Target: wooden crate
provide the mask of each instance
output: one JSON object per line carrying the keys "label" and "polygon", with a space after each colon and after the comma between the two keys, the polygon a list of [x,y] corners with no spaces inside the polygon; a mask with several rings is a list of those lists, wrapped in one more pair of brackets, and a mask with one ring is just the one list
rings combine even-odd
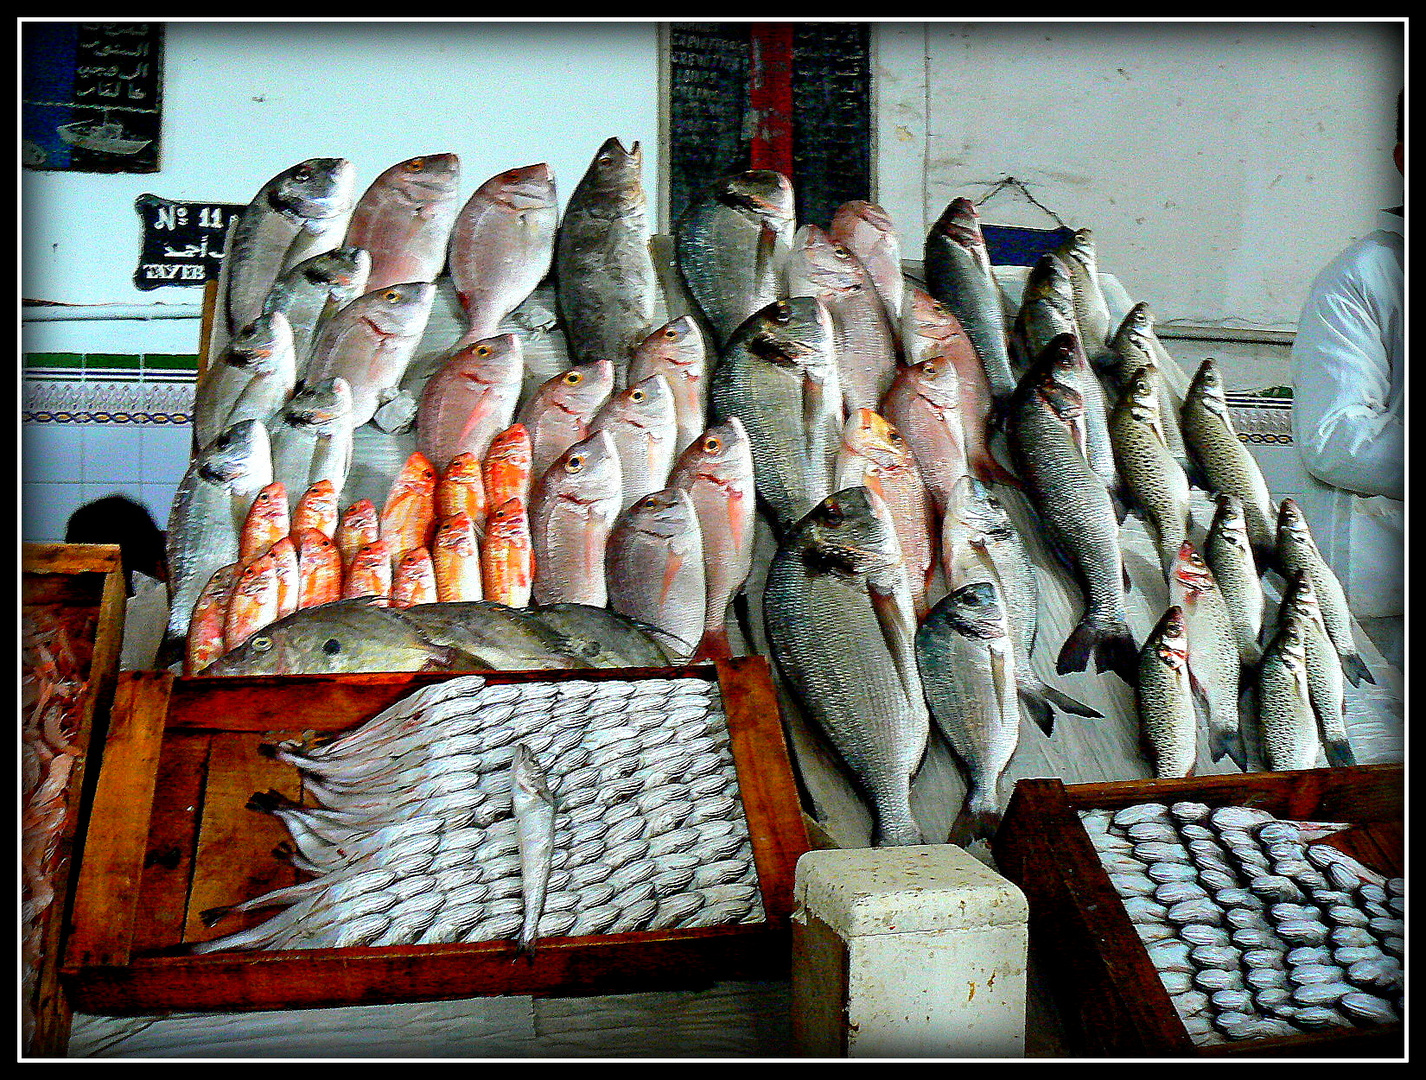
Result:
{"label": "wooden crate", "polygon": [[56,896],[41,916],[41,962],[35,979],[34,1032],[25,1053],[37,1056],[63,1056],[68,1038],[72,1010],[61,989],[58,973],[77,867],[81,858],[85,824],[117,677],[125,608],[125,588],[119,547],[112,545],[23,543],[21,587],[22,618],[35,609],[52,613],[68,624],[73,619],[93,624],[93,636],[74,641],[77,648],[89,653],[85,689],[78,706],[76,745],[80,751],[71,767],[66,786],[64,827],[58,841],[58,856],[52,885]]}
{"label": "wooden crate", "polygon": [[482,673],[491,683],[541,680],[678,678],[717,679],[767,919],[760,923],[540,940],[531,957],[518,956],[513,942],[173,955],[185,942],[216,936],[198,919],[201,911],[298,880],[297,872],[272,854],[287,833],[279,821],[244,808],[252,792],[272,787],[297,798],[299,775],[293,767],[258,754],[258,746],[278,735],[350,729],[425,685],[454,677],[448,673],[185,679],[163,672],[126,673],[119,686],[85,865],[82,872],[63,975],[72,1000],[86,1012],[117,1014],[166,1010],[263,1010],[443,999],[500,994],[552,995],[703,986],[717,980],[787,978],[790,970],[790,929],[795,861],[809,847],[766,662],[751,656],[702,667]]}
{"label": "wooden crate", "polygon": [[1396,764],[1284,772],[1066,786],[1056,779],[1021,780],[1016,786],[992,849],[1000,871],[1024,891],[1030,906],[1030,947],[1064,1024],[1068,1052],[1080,1056],[1399,1056],[1405,1047],[1401,1023],[1349,1030],[1341,1029],[1198,1047],[1189,1037],[1077,814],[1097,807],[1114,809],[1142,802],[1191,800],[1211,805],[1253,806],[1280,817],[1353,823],[1353,828],[1327,841],[1390,877],[1403,874],[1403,768]]}

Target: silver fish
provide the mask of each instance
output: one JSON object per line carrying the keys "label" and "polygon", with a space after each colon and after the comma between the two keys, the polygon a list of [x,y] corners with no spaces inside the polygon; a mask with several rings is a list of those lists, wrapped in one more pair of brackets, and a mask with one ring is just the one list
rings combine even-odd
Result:
{"label": "silver fish", "polygon": [[1074,308],[1080,336],[1087,352],[1102,353],[1114,329],[1111,325],[1107,305],[1098,278],[1098,262],[1092,230],[1080,227],[1055,251],[1068,268],[1073,288]]}
{"label": "silver fish", "polygon": [[329,480],[338,496],[342,494],[352,467],[354,444],[350,385],[338,376],[305,384],[296,390],[269,422],[273,478],[283,483],[288,494],[289,511],[293,511],[304,493],[321,480]]}
{"label": "silver fish", "polygon": [[1202,695],[1208,716],[1209,751],[1213,761],[1219,761],[1226,753],[1241,768],[1246,768],[1247,759],[1240,728],[1239,705],[1240,664],[1234,625],[1227,604],[1211,572],[1190,543],[1184,542],[1173,565],[1169,580],[1169,600],[1184,612],[1189,652],[1189,669]]}
{"label": "silver fish", "polygon": [[867,270],[889,318],[894,326],[900,319],[905,291],[905,280],[899,239],[891,218],[882,207],[864,200],[852,200],[841,205],[834,213],[827,230],[830,237],[850,250]]}
{"label": "silver fish", "polygon": [[1019,308],[1009,330],[1011,355],[1018,370],[1023,372],[1055,337],[1067,333],[1079,337],[1080,331],[1075,317],[1073,291],[1069,269],[1061,258],[1053,253],[1045,253],[1036,262],[1027,274]]}
{"label": "silver fish", "polygon": [[548,777],[523,742],[517,745],[511,769],[511,793],[519,847],[523,919],[518,944],[523,952],[532,952],[545,902],[555,840],[556,802],[550,790]]}
{"label": "silver fish", "polygon": [[1173,456],[1164,434],[1167,421],[1160,415],[1158,400],[1149,371],[1141,368],[1131,379],[1125,392],[1109,416],[1108,428],[1119,475],[1123,478],[1129,499],[1140,511],[1149,524],[1157,544],[1161,568],[1167,576],[1180,549],[1187,537],[1191,521],[1189,483],[1181,467]]}
{"label": "silver fish", "polygon": [[1138,302],[1125,315],[1109,344],[1109,358],[1100,369],[1121,388],[1139,367],[1149,367],[1158,399],[1160,415],[1165,418],[1164,434],[1171,453],[1191,479],[1195,479],[1193,465],[1185,447],[1179,418],[1182,402],[1164,375],[1163,365],[1166,353],[1154,332],[1154,317],[1147,303]]}
{"label": "silver fish", "polygon": [[1254,666],[1260,657],[1258,642],[1262,629],[1265,600],[1260,577],[1249,540],[1241,500],[1230,494],[1222,493],[1217,496],[1217,508],[1203,546],[1203,557],[1212,571],[1227,604],[1236,632],[1240,657],[1244,666]]}
{"label": "silver fish", "polygon": [[1316,765],[1319,749],[1317,717],[1313,710],[1306,667],[1306,629],[1294,612],[1289,612],[1264,654],[1258,680],[1259,698],[1259,719],[1266,768],[1277,770],[1311,769]]}
{"label": "silver fish", "polygon": [[1171,605],[1147,639],[1140,653],[1138,678],[1135,685],[1137,710],[1142,741],[1157,777],[1184,777],[1193,773],[1197,760],[1196,739],[1197,723],[1188,667],[1188,645],[1182,609]]}
{"label": "silver fish", "polygon": [[320,328],[332,314],[365,292],[370,269],[370,254],[363,249],[341,246],[313,256],[290,267],[275,280],[264,301],[263,314],[281,312],[288,320],[292,329],[298,381],[304,379],[312,345]]}
{"label": "silver fish", "polygon": [[1280,507],[1276,524],[1275,556],[1277,565],[1290,582],[1300,570],[1310,578],[1324,626],[1339,656],[1344,673],[1355,687],[1363,679],[1374,684],[1374,677],[1358,655],[1351,630],[1351,617],[1340,581],[1322,556],[1312,537],[1305,517],[1294,499],[1285,498]]}
{"label": "silver fish", "polygon": [[930,231],[926,240],[924,258],[928,291],[955,314],[979,353],[995,396],[999,398],[1009,395],[1015,388],[1015,379],[1009,364],[1005,314],[986,250],[977,212],[969,199],[958,197],[951,202]]}
{"label": "silver fish", "polygon": [[656,374],[662,374],[667,380],[673,396],[677,432],[675,456],[683,453],[704,432],[707,421],[710,367],[705,337],[693,316],[683,315],[652,331],[635,350],[627,373],[630,385],[640,383]]}
{"label": "silver fish", "polygon": [[296,381],[296,365],[292,326],[284,314],[262,314],[238,331],[229,341],[223,353],[203,372],[196,385],[193,410],[193,447],[203,448],[225,429],[242,420],[259,420],[265,423],[280,409],[291,393]]}

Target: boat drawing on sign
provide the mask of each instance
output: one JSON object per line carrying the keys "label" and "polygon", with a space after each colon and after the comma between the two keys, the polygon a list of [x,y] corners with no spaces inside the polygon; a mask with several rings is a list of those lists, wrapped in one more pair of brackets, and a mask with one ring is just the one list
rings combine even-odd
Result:
{"label": "boat drawing on sign", "polygon": [[107,120],[101,121],[78,121],[58,126],[56,130],[62,141],[79,148],[104,153],[123,155],[137,154],[153,140],[126,137],[127,133],[121,123]]}

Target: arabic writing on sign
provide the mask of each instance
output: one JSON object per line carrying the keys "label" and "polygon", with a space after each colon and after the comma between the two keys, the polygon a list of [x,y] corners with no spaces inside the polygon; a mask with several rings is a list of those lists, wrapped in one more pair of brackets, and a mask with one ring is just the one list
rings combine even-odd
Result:
{"label": "arabic writing on sign", "polygon": [[134,277],[137,288],[144,289],[175,285],[200,285],[217,277],[229,228],[245,207],[240,204],[199,203],[170,200],[146,193],[134,201],[142,226],[140,261]]}

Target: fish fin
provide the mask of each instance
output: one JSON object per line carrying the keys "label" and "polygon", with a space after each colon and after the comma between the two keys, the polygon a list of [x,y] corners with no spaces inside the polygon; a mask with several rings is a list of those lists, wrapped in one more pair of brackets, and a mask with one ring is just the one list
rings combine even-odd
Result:
{"label": "fish fin", "polygon": [[1057,672],[1062,675],[1075,671],[1086,671],[1091,653],[1094,657],[1097,673],[1112,670],[1133,686],[1137,677],[1138,650],[1127,627],[1122,625],[1107,628],[1083,621],[1074,628],[1066,639],[1057,660]]}
{"label": "fish fin", "polygon": [[1352,766],[1356,764],[1354,754],[1347,739],[1344,737],[1338,740],[1330,740],[1323,738],[1322,743],[1328,764],[1333,767]]}
{"label": "fish fin", "polygon": [[1210,757],[1216,762],[1221,760],[1225,755],[1229,756],[1242,771],[1248,771],[1246,751],[1241,733],[1237,730],[1228,730],[1210,725],[1208,731]]}
{"label": "fish fin", "polygon": [[728,634],[725,625],[706,629],[700,643],[690,659],[689,663],[698,663],[706,661],[732,658]]}
{"label": "fish fin", "polygon": [[1040,689],[1043,696],[1049,703],[1062,712],[1088,718],[1103,719],[1104,715],[1097,710],[1087,705],[1049,685],[1042,683]]}
{"label": "fish fin", "polygon": [[1126,593],[1132,590],[1133,584],[1127,566],[1127,561],[1121,557],[1121,569],[1124,588]]}
{"label": "fish fin", "polygon": [[977,840],[990,841],[998,830],[1001,819],[1001,813],[994,799],[986,800],[973,791],[950,828],[946,843],[964,848]]}
{"label": "fish fin", "polygon": [[1056,670],[1061,675],[1073,672],[1081,672],[1087,669],[1090,656],[1098,639],[1098,629],[1084,623],[1075,626],[1066,639],[1057,659]]}
{"label": "fish fin", "polygon": [[968,463],[974,476],[984,483],[995,483],[1022,490],[1023,485],[1019,478],[1005,468],[1000,463],[987,448],[984,453],[978,455]]}
{"label": "fish fin", "polygon": [[1022,686],[1018,692],[1020,700],[1029,716],[1048,738],[1053,735],[1053,713],[1049,701],[1042,694]]}
{"label": "fish fin", "polygon": [[1341,661],[1344,673],[1353,686],[1358,686],[1364,678],[1369,684],[1376,685],[1375,678],[1357,653],[1341,654]]}

